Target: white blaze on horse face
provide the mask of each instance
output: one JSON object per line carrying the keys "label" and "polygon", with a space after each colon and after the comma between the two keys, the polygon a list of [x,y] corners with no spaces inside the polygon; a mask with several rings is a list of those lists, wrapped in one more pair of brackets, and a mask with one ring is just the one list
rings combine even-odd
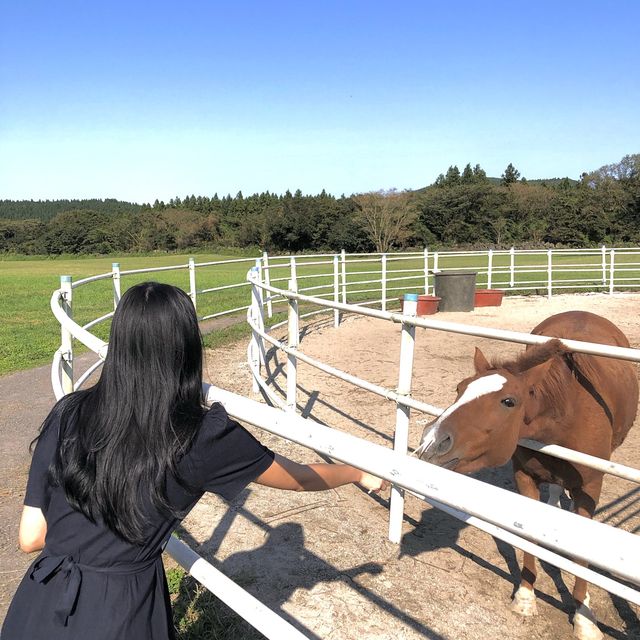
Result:
{"label": "white blaze on horse face", "polygon": [[477,379],[470,383],[460,398],[441,414],[428,432],[424,436],[420,446],[417,451],[421,453],[427,451],[430,446],[435,442],[438,429],[444,421],[449,416],[462,406],[485,395],[496,392],[501,390],[508,381],[504,376],[497,374],[492,374]]}

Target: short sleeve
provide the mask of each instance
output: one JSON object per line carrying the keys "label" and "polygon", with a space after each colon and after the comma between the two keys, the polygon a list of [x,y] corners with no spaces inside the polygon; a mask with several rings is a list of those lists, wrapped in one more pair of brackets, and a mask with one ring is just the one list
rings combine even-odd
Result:
{"label": "short sleeve", "polygon": [[184,480],[190,485],[200,490],[218,494],[230,501],[272,465],[274,453],[262,444],[242,426],[230,418],[221,404],[214,404],[205,416],[198,434],[191,449],[183,461],[181,472]]}
{"label": "short sleeve", "polygon": [[24,505],[41,508],[44,512],[48,508],[50,496],[49,467],[54,458],[58,440],[59,417],[51,415],[47,419],[35,446],[32,458],[24,500]]}

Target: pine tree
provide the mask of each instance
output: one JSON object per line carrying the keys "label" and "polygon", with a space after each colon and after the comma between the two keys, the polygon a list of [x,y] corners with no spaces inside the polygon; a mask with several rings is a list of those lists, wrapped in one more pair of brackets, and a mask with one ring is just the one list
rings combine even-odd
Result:
{"label": "pine tree", "polygon": [[507,167],[501,177],[503,185],[507,186],[516,182],[517,182],[520,177],[520,172],[514,167],[511,162]]}

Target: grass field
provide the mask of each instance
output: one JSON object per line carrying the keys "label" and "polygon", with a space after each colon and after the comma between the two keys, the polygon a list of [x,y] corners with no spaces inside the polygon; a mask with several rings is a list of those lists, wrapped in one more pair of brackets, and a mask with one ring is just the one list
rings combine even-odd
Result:
{"label": "grass field", "polygon": [[[0,375],[48,363],[60,343],[60,329],[49,308],[50,295],[59,285],[60,275],[71,275],[74,280],[111,271],[112,262],[119,261],[123,270],[188,264],[188,255],[145,256],[72,257],[52,259],[29,259],[21,258],[0,260]],[[83,324],[112,310],[112,280],[92,282],[73,290],[74,319]],[[554,254],[554,267],[562,267],[563,271],[555,275],[569,287],[576,278],[584,278],[602,290],[602,269],[595,251],[591,256]],[[424,286],[423,261],[421,257],[388,261],[388,278],[400,278],[389,285],[388,298],[394,298],[406,291],[418,291]],[[331,258],[322,258],[327,264],[304,264],[319,261],[313,257],[301,257],[297,260],[299,288],[317,287],[307,293],[311,295],[332,294],[333,277],[321,274],[332,273]],[[241,262],[197,268],[197,286],[199,290],[243,282],[252,259]],[[250,304],[249,287],[242,287],[198,295],[198,315],[202,316]],[[516,283],[537,282],[532,292],[545,293],[547,257],[544,253],[526,256],[526,271],[517,274]],[[122,290],[136,283],[153,279],[189,289],[189,277],[186,269],[122,276]],[[442,254],[439,260],[439,269],[466,268],[479,270],[478,287],[486,287],[486,257],[449,256]],[[380,278],[380,262],[359,261],[348,263],[347,278],[349,283]],[[205,338],[206,346],[215,346],[248,334],[247,325],[242,324],[213,333]],[[379,283],[349,285],[348,302],[379,299]],[[629,265],[619,276],[638,282],[640,271],[637,254],[620,254],[615,262],[620,266]],[[289,272],[288,261],[273,257],[271,277],[277,287],[286,288]],[[201,254],[196,257],[196,263],[223,260],[238,259],[237,255]],[[492,286],[509,288],[509,273],[494,273]],[[109,321],[93,328],[92,332],[104,339],[108,338]],[[509,256],[497,255],[494,259],[494,269],[499,270],[509,265]],[[524,265],[525,258],[517,257],[516,265]],[[411,274],[393,272],[413,269]],[[83,350],[82,345],[77,345],[77,354]]]}

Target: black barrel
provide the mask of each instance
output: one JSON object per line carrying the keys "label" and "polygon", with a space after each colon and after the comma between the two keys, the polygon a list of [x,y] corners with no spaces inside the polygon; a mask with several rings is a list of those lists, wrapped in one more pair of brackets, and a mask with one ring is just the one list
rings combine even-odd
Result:
{"label": "black barrel", "polygon": [[434,295],[442,299],[439,304],[439,311],[472,311],[474,308],[474,300],[477,272],[473,271],[442,271],[434,274]]}

